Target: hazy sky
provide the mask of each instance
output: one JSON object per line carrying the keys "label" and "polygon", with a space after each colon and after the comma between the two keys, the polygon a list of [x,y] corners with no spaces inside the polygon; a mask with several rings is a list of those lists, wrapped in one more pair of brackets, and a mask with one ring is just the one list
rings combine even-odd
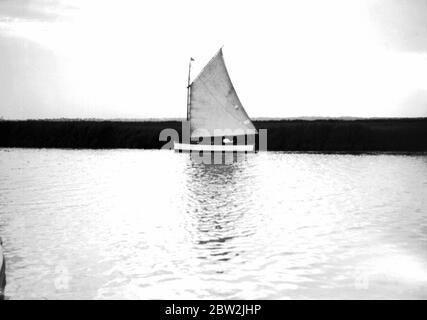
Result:
{"label": "hazy sky", "polygon": [[347,0],[242,1],[160,0],[153,1],[93,0],[0,0],[0,116],[7,118],[131,118],[186,117],[186,86],[189,56],[195,57],[193,77],[222,45],[227,66],[240,99],[251,117],[342,116],[372,117],[427,116],[427,0]]}

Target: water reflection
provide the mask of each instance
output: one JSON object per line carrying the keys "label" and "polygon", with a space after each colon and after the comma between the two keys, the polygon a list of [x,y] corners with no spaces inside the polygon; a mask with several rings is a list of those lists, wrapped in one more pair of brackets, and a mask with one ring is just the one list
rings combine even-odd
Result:
{"label": "water reflection", "polygon": [[[231,164],[211,164],[197,163],[189,159],[186,170],[187,175],[186,186],[186,192],[188,196],[187,207],[188,221],[187,228],[192,238],[194,246],[198,253],[197,258],[206,260],[212,263],[227,262],[241,254],[244,248],[235,244],[234,239],[249,236],[254,233],[254,225],[247,225],[247,216],[252,206],[250,185],[248,167],[249,160],[245,157],[234,158]],[[218,270],[218,274],[224,271]]]}

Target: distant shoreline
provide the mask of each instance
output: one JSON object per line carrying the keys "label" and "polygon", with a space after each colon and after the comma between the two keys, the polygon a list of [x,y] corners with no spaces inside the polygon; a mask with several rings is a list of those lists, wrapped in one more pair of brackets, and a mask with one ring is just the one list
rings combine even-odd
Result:
{"label": "distant shoreline", "polygon": [[[350,153],[377,152],[418,153],[427,152],[427,118],[372,118],[368,119],[352,118],[289,118],[287,119],[255,119],[254,123],[257,129],[267,129],[268,135],[268,150],[283,151],[307,152]],[[111,120],[83,119],[17,120],[0,120],[0,147],[39,148],[107,149],[126,148],[149,149],[159,149],[166,143],[159,140],[159,133],[166,128],[171,128],[181,132],[181,119],[168,119],[132,120],[123,119]]]}

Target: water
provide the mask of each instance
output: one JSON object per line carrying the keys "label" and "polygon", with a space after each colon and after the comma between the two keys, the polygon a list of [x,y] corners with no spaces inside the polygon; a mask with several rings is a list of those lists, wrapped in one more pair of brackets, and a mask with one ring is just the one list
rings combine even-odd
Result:
{"label": "water", "polygon": [[344,298],[427,298],[427,156],[381,155],[335,155],[276,153],[271,152],[254,154],[231,165],[206,165],[193,163],[186,154],[178,154],[170,151],[116,150],[93,151],[89,150],[0,149],[0,234],[3,238],[7,263],[8,284],[5,293],[8,299],[177,298],[245,299]]}

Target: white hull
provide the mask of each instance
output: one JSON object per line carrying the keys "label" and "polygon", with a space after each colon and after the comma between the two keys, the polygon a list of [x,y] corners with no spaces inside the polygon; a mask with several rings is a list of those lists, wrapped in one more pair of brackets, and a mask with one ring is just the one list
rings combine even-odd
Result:
{"label": "white hull", "polygon": [[186,152],[195,151],[220,152],[255,152],[255,148],[254,145],[214,145],[194,144],[190,144],[180,143],[174,142],[174,151],[182,151]]}

